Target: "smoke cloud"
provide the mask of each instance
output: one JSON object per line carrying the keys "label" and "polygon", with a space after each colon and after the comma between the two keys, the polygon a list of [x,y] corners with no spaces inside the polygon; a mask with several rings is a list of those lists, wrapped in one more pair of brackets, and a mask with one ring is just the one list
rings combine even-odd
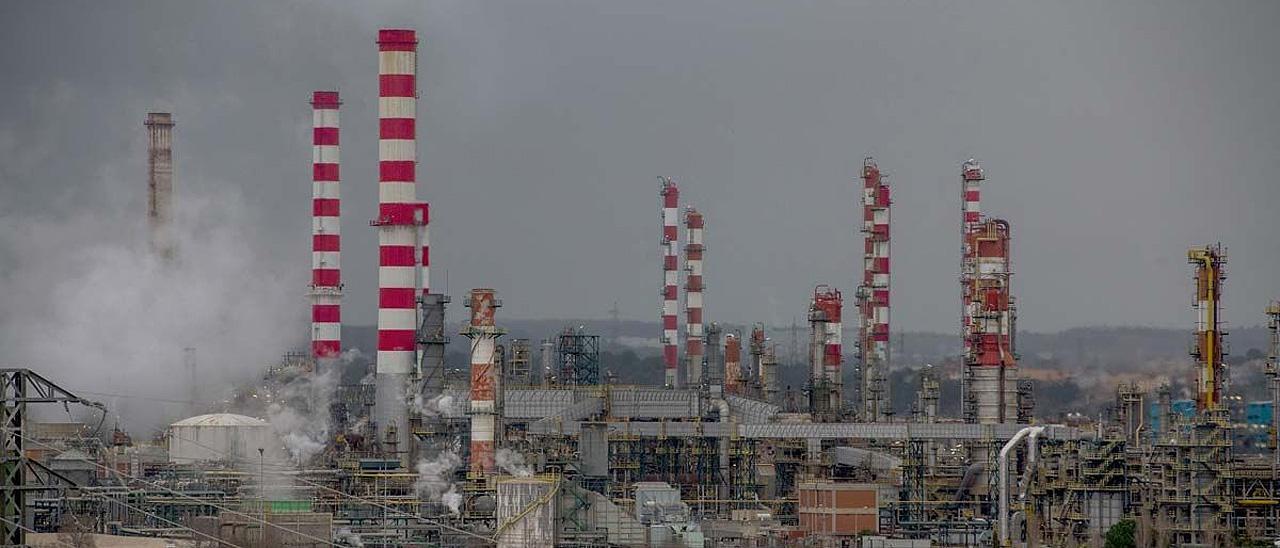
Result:
{"label": "smoke cloud", "polygon": [[[8,214],[0,218],[0,254],[7,268],[0,270],[0,346],[5,347],[7,364],[32,368],[83,397],[104,401],[123,427],[145,437],[188,413],[221,410],[233,384],[251,380],[285,351],[304,344],[306,334],[305,255],[294,264],[258,239],[243,199],[232,184],[183,180],[179,166],[175,181],[175,234],[179,257],[166,263],[147,251],[144,211],[135,200],[120,197],[144,195],[145,183],[107,175],[85,183],[59,213]],[[193,387],[183,361],[183,348],[196,348],[198,383]],[[305,232],[300,231],[300,247],[305,247]]]}
{"label": "smoke cloud", "polygon": [[[319,375],[299,375],[285,382],[278,391],[276,401],[267,407],[267,419],[281,439],[291,459],[298,465],[304,465],[324,449],[332,431],[331,416],[329,410],[333,400],[340,375],[340,369],[330,368]],[[355,350],[343,354],[342,362],[348,362],[355,357]]]}

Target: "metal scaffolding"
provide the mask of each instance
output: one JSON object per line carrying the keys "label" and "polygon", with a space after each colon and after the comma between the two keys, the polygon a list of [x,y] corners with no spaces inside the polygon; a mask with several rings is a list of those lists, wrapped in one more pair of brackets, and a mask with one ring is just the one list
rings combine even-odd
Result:
{"label": "metal scaffolding", "polygon": [[562,386],[591,386],[598,385],[600,381],[599,336],[586,334],[582,328],[567,328],[558,336],[557,353],[558,377]]}

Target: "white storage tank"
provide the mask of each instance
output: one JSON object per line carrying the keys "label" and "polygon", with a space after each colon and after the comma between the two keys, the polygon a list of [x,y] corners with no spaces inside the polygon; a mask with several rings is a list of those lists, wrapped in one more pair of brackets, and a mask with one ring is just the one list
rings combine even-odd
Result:
{"label": "white storage tank", "polygon": [[259,449],[265,451],[266,461],[279,453],[281,442],[267,421],[237,414],[220,413],[196,416],[171,424],[169,431],[169,460],[174,463],[189,463],[207,461],[234,461],[242,464],[258,462],[260,458]]}

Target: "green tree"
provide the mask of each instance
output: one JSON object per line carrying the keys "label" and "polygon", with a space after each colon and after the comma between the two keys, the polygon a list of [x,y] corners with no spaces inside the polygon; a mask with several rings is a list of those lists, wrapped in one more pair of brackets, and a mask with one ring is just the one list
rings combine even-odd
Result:
{"label": "green tree", "polygon": [[1136,532],[1136,522],[1132,520],[1121,520],[1113,525],[1106,534],[1104,548],[1136,548],[1135,534]]}

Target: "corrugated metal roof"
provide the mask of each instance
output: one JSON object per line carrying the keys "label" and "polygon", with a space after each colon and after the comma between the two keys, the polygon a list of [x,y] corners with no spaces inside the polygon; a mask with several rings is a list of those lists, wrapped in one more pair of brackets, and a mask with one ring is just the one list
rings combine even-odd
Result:
{"label": "corrugated metal roof", "polygon": [[266,421],[259,419],[242,415],[227,413],[218,413],[195,416],[174,423],[170,426],[253,426],[264,427],[269,425]]}

